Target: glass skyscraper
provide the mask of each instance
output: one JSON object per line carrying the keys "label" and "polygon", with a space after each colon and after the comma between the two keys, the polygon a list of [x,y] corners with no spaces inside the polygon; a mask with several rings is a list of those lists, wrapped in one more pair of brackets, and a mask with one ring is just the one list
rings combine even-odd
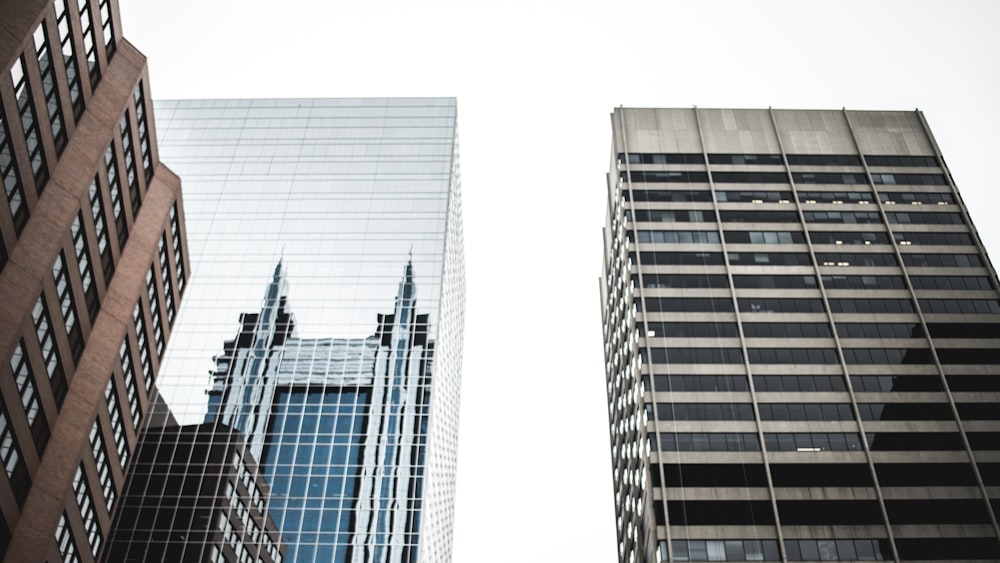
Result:
{"label": "glass skyscraper", "polygon": [[[165,361],[158,389],[176,424],[238,431],[269,488],[266,511],[279,531],[285,561],[401,562],[450,560],[463,325],[464,281],[461,205],[455,99],[382,99],[232,100],[157,102],[160,147],[185,183],[192,276]],[[231,561],[240,551],[239,517],[230,518],[237,528],[216,557]]]}
{"label": "glass skyscraper", "polygon": [[618,108],[613,114],[602,288],[606,368],[619,554],[621,562],[716,561],[1000,560],[1000,354],[1000,296],[997,278],[937,144],[920,112]]}

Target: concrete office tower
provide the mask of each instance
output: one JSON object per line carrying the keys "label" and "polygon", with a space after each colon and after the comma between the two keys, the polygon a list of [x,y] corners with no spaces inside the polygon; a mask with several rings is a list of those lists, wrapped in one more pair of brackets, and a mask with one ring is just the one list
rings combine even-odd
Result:
{"label": "concrete office tower", "polygon": [[996,276],[934,139],[920,112],[810,111],[705,109],[617,109],[612,115],[613,145],[610,164],[602,300],[620,561],[1000,560],[997,517],[1000,482],[1000,314]]}
{"label": "concrete office tower", "polygon": [[159,162],[145,59],[121,34],[117,3],[113,0],[25,0],[0,3],[0,174],[5,196],[0,212],[0,459],[5,470],[0,482],[0,555],[6,561],[93,561],[102,550],[139,427],[150,406],[149,397],[189,271],[179,179]]}
{"label": "concrete office tower", "polygon": [[[180,425],[216,423],[239,430],[270,491],[265,509],[281,536],[286,561],[446,561],[450,559],[461,362],[464,295],[462,231],[454,99],[174,100],[157,104],[161,149],[185,180],[188,229],[193,267],[200,273],[189,285],[159,388]],[[220,554],[229,561],[238,554],[228,546]]]}

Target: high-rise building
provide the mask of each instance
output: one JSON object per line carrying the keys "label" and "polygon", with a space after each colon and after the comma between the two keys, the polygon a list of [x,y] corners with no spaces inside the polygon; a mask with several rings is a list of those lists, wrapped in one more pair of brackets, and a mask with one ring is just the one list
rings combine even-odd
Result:
{"label": "high-rise building", "polygon": [[620,561],[1000,560],[1000,354],[1000,304],[996,274],[922,113],[915,112],[620,108],[614,111],[602,288],[603,322]]}
{"label": "high-rise building", "polygon": [[150,408],[150,395],[189,270],[179,178],[159,162],[145,57],[122,36],[116,0],[26,0],[0,3],[0,174],[7,202],[0,206],[0,457],[5,470],[0,478],[0,557],[7,561],[92,561],[102,552],[140,424]]}
{"label": "high-rise building", "polygon": [[[158,389],[179,425],[209,432],[233,428],[245,443],[240,455],[258,469],[253,477],[267,483],[264,511],[278,529],[285,561],[405,562],[450,560],[464,305],[464,274],[455,99],[313,99],[169,101],[157,104],[161,151],[185,179],[187,226],[193,267],[200,275],[189,284]],[[251,545],[237,533],[228,535],[218,551],[219,560],[236,561]],[[131,556],[141,559],[141,534],[122,521],[111,542],[132,543]],[[177,522],[161,515],[176,509],[161,501],[143,507],[161,514],[146,521]],[[176,439],[142,444],[167,451],[149,459],[169,457]],[[241,527],[240,518],[232,514],[208,521]],[[217,543],[217,534],[198,541]]]}

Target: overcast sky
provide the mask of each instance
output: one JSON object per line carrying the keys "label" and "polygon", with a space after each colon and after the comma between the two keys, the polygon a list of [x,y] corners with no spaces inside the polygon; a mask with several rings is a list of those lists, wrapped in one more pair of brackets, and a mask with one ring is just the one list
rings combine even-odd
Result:
{"label": "overcast sky", "polygon": [[1000,2],[839,1],[824,8],[815,2],[509,1],[493,5],[472,1],[325,1],[120,0],[124,35],[148,57],[153,98],[421,96],[458,97],[465,217],[468,302],[455,539],[455,562],[570,561],[577,563],[614,561],[616,554],[598,289],[611,111],[615,106],[828,108],[923,110],[982,235],[995,256],[1000,250],[1000,174],[988,174],[1000,161]]}

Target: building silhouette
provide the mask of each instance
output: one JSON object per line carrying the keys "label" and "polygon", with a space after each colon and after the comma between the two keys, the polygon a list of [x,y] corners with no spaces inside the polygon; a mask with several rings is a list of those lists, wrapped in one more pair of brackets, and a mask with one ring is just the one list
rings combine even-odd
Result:
{"label": "building silhouette", "polygon": [[[189,285],[158,386],[158,399],[170,406],[174,425],[199,433],[239,436],[241,456],[258,469],[250,477],[268,486],[263,512],[279,535],[278,557],[286,561],[404,562],[450,560],[464,297],[461,211],[454,98],[378,99],[196,100],[157,103],[161,150],[185,179],[187,227],[193,267],[202,273]],[[266,547],[240,536],[240,519],[229,515],[235,534],[206,536],[200,553],[218,553],[219,560],[233,561]],[[144,521],[158,522],[156,531],[135,530],[122,520],[115,524],[114,544],[140,545],[149,534],[179,536],[173,527],[158,527],[177,506],[146,503]],[[150,442],[152,460],[184,456],[174,440]],[[233,501],[216,490],[211,506],[224,507]],[[209,471],[199,464],[190,465],[189,474]],[[244,493],[237,490],[237,501],[248,503]]]}
{"label": "building silhouette", "polygon": [[156,376],[189,273],[180,180],[159,161],[145,57],[122,36],[116,0],[27,0],[0,4],[0,172],[6,203],[0,206],[0,454],[5,471],[0,480],[0,558],[9,561],[93,561],[102,553],[140,429],[152,410]]}
{"label": "building silhouette", "polygon": [[997,277],[921,112],[618,108],[611,116],[613,133],[601,294],[620,561],[1000,560],[997,493],[1000,482],[1000,304]]}

